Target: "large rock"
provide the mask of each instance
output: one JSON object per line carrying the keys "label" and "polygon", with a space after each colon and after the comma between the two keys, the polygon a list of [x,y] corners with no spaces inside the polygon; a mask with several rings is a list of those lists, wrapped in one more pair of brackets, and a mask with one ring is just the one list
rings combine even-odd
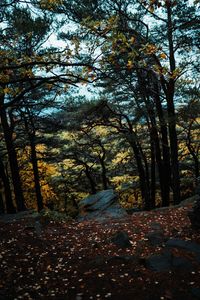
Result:
{"label": "large rock", "polygon": [[111,238],[111,240],[114,244],[120,248],[126,248],[132,246],[131,241],[130,243],[130,239],[127,233],[122,231],[118,232]]}
{"label": "large rock", "polygon": [[163,233],[161,232],[152,231],[152,232],[147,233],[146,236],[147,237],[149,241],[152,246],[161,246],[165,241],[165,237]]}
{"label": "large rock", "polygon": [[182,240],[180,239],[172,239],[174,238],[170,239],[166,242],[166,246],[169,247],[182,249],[187,251],[194,252],[196,254],[200,255],[200,244],[194,243],[196,242]]}
{"label": "large rock", "polygon": [[167,271],[171,269],[172,261],[172,256],[171,252],[164,252],[163,254],[157,255],[153,255],[147,258],[145,262],[146,267],[154,271],[159,272]]}
{"label": "large rock", "polygon": [[173,256],[173,254],[169,251],[164,251],[164,252],[158,255],[153,255],[146,259],[145,264],[146,267],[156,272],[163,272],[175,269],[192,270],[192,263],[187,259],[183,257],[179,257]]}
{"label": "large rock", "polygon": [[146,238],[147,237],[149,241],[152,246],[161,246],[166,240],[162,226],[158,223],[152,223],[151,226],[151,231],[146,234]]}
{"label": "large rock", "polygon": [[99,220],[97,221],[105,220],[109,218],[121,218],[127,215],[126,210],[121,207],[118,202],[117,195],[112,189],[108,189],[110,190],[104,190],[94,195],[89,196],[81,201],[79,203],[79,211],[80,211],[79,215],[77,219],[80,221],[85,220]]}
{"label": "large rock", "polygon": [[200,228],[200,196],[199,194],[195,204],[192,209],[192,210],[188,212],[188,216],[190,220],[191,224],[193,228],[199,230]]}

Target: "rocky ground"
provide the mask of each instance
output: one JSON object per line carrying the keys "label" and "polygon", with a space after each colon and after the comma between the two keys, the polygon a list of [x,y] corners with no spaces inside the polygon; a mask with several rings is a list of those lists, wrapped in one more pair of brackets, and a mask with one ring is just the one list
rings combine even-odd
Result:
{"label": "rocky ground", "polygon": [[200,232],[192,230],[187,214],[190,204],[186,206],[148,212],[141,212],[119,219],[110,219],[104,222],[86,221],[79,222],[73,221],[58,222],[39,219],[35,219],[30,215],[19,215],[8,217],[0,217],[0,299],[63,299],[67,300],[98,299],[143,299],[147,300],[168,299],[179,299],[186,300],[200,299]]}

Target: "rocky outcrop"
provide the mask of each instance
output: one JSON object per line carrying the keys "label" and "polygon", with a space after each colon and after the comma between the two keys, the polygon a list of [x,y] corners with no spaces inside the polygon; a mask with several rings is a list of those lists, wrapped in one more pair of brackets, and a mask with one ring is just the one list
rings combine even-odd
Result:
{"label": "rocky outcrop", "polygon": [[149,269],[156,272],[163,272],[175,269],[179,269],[192,270],[192,263],[187,259],[183,257],[179,257],[175,256],[169,251],[167,251],[165,250],[164,252],[158,255],[153,255],[146,259],[145,262],[145,266]]}
{"label": "rocky outcrop", "polygon": [[191,262],[188,258],[180,256],[174,255],[172,251],[171,253],[171,248],[176,248],[185,251],[190,252],[196,261],[196,263],[200,263],[200,245],[196,243],[191,241],[187,241],[179,239],[171,238],[164,244],[163,245],[163,249],[162,253],[158,254],[152,255],[144,260],[144,264],[147,268],[157,272],[162,272],[171,270],[175,269],[192,270],[193,266]]}
{"label": "rocky outcrop", "polygon": [[78,221],[89,220],[95,220],[100,221],[105,220],[109,218],[121,218],[127,216],[127,214],[125,210],[119,205],[118,200],[117,194],[111,189],[107,190],[104,190],[88,197],[79,202],[79,210],[80,212],[77,218]]}

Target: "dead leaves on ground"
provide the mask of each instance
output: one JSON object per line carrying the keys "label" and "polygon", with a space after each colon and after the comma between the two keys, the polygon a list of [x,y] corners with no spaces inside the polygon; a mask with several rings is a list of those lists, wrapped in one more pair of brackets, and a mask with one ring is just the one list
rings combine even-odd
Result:
{"label": "dead leaves on ground", "polygon": [[[146,235],[154,228],[160,227],[167,238],[176,237],[186,240],[192,240],[200,243],[199,233],[192,231],[187,214],[188,206],[157,211],[137,213],[120,220],[109,220],[103,223],[89,221],[78,223],[74,221],[70,223],[58,223],[52,222],[42,229],[42,233],[38,236],[33,229],[26,229],[28,219],[20,220],[2,225],[0,229],[0,262],[1,268],[0,297],[11,297],[15,299],[108,299],[134,299],[147,299],[152,294],[157,295],[155,299],[175,299],[188,291],[190,296],[192,287],[199,289],[200,273],[200,268],[190,272],[170,272],[158,274],[145,268],[138,260],[162,251],[163,246],[151,246]],[[124,249],[119,248],[110,241],[111,237],[119,230],[127,232],[131,241],[131,247]],[[185,252],[181,255],[190,255]],[[173,250],[176,252],[181,250]]]}

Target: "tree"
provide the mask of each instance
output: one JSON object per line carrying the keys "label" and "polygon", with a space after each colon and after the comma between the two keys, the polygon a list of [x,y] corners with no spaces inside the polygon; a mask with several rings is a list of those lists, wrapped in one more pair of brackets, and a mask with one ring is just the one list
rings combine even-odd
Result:
{"label": "tree", "polygon": [[[79,10],[76,15],[70,10],[71,15],[75,21],[81,20],[87,30],[88,33],[99,38],[101,44],[103,45],[102,50],[101,63],[106,73],[107,77],[115,77],[115,80],[120,77],[125,80],[128,73],[126,69],[137,72],[137,76],[141,77],[141,69],[148,70],[147,75],[151,69],[151,80],[159,82],[152,87],[151,95],[154,91],[154,99],[161,125],[163,154],[163,166],[159,165],[164,170],[159,172],[167,175],[166,191],[163,181],[163,175],[160,177],[161,185],[163,192],[163,203],[169,204],[169,187],[171,184],[175,204],[179,203],[180,199],[180,183],[178,153],[178,146],[176,126],[176,110],[177,82],[184,72],[189,70],[188,65],[191,61],[187,54],[189,48],[194,54],[199,42],[197,31],[199,24],[199,17],[196,6],[186,1],[165,1],[161,2],[153,1],[135,1],[135,3],[128,1],[123,2],[114,0],[106,2],[95,2],[96,6],[94,14],[90,15],[92,5],[86,0],[83,6],[79,6]],[[167,116],[167,129],[165,123],[163,126],[163,100],[159,99],[156,95],[163,98],[166,102]],[[144,16],[148,16],[152,22],[159,21],[159,26],[149,26],[143,19]],[[143,11],[139,14],[133,14],[132,10],[127,8],[131,5],[138,6]],[[99,18],[95,19],[96,11],[100,11]],[[169,158],[168,138],[170,143],[170,156]],[[75,5],[79,5],[79,1],[75,1]],[[82,10],[85,5],[85,14]],[[163,47],[159,46],[162,41]]]}
{"label": "tree", "polygon": [[[28,7],[20,6],[20,1],[16,1],[6,7],[5,19],[3,19],[4,30],[1,32],[0,39],[1,52],[0,75],[0,110],[1,124],[3,129],[9,160],[17,208],[19,211],[25,209],[23,192],[21,185],[17,156],[15,149],[15,143],[12,136],[16,133],[14,128],[15,124],[11,118],[14,110],[26,108],[26,98],[30,98],[32,93],[36,93],[40,87],[48,86],[51,90],[52,85],[56,85],[57,89],[64,89],[69,85],[73,85],[82,80],[80,67],[89,63],[80,61],[75,62],[72,54],[68,46],[64,51],[49,47],[43,47],[47,39],[50,32],[51,21],[45,12],[40,11],[39,16],[34,13],[32,3]],[[35,178],[38,177],[36,164],[34,163]],[[43,208],[41,198],[39,203],[39,209]],[[39,185],[36,186],[38,196],[39,198]],[[32,147],[32,152],[34,156],[34,147]],[[76,67],[73,72],[71,67]],[[69,71],[65,72],[66,67]]]}

